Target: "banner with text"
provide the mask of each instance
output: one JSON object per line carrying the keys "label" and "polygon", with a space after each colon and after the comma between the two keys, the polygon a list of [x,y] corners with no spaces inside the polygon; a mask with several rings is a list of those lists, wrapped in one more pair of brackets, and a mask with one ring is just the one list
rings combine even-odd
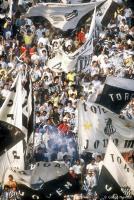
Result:
{"label": "banner with text", "polygon": [[127,105],[134,96],[134,80],[130,79],[115,77],[107,77],[102,93],[97,98],[96,103],[97,103],[105,107],[114,112],[119,114],[122,109]]}
{"label": "banner with text", "polygon": [[104,153],[107,147],[109,137],[111,136],[115,144],[119,149],[121,152],[125,152],[133,149],[134,147],[134,124],[133,120],[125,119],[120,119],[120,117],[114,113],[99,105],[94,103],[85,103],[79,102],[78,109],[78,129],[79,148],[80,152],[86,151],[93,152],[99,152]]}
{"label": "banner with text", "polygon": [[55,161],[53,162],[40,162],[33,165],[31,170],[24,170],[24,171],[16,169],[8,169],[5,174],[4,179],[4,183],[5,185],[8,179],[8,175],[11,174],[13,175],[14,179],[17,183],[18,190],[20,195],[23,200],[25,200],[30,199],[28,200],[37,199],[43,200],[48,199],[59,199],[57,200],[63,199],[63,196],[67,193],[75,192],[76,188],[74,187],[75,183],[74,180],[69,177],[68,170],[67,166],[65,164],[60,162]]}
{"label": "banner with text", "polygon": [[104,199],[133,199],[134,195],[134,172],[133,170],[127,163],[124,159],[119,151],[110,138],[108,145],[105,156],[103,165],[99,178],[97,189],[97,191],[101,200],[101,197],[107,197]]}
{"label": "banner with text", "polygon": [[[96,12],[96,8],[95,8],[92,19],[90,28],[88,34],[87,41],[78,49],[73,53],[67,54],[62,50],[59,50],[58,54],[53,58],[49,60],[48,61],[47,65],[52,71],[59,72],[63,72],[61,71],[67,72],[76,70],[77,72],[83,70],[88,67],[89,64],[91,59],[91,56],[93,52],[93,39],[95,31],[95,26]],[[82,65],[83,66],[79,65],[79,61],[81,58],[83,63]]]}

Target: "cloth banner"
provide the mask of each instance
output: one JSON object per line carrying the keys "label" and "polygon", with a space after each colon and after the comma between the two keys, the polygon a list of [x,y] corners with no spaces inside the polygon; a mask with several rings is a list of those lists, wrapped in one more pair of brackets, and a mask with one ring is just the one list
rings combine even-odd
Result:
{"label": "cloth banner", "polygon": [[[2,124],[7,123],[10,127],[10,125],[16,127],[16,132],[20,132],[25,133],[25,137],[28,137],[29,129],[28,124],[32,123],[33,113],[32,114],[33,110],[32,89],[32,85],[30,80],[29,77],[26,76],[24,81],[21,74],[18,74],[7,97],[4,102],[0,110],[0,121]],[[20,131],[17,130],[19,129]]]}
{"label": "cloth banner", "polygon": [[22,94],[21,81],[21,77],[19,74],[14,81],[10,91],[9,91],[8,95],[3,104],[0,110],[0,150],[0,154],[3,154],[3,152],[6,148],[7,150],[10,149],[12,147],[25,137],[25,134],[23,133],[22,118]]}
{"label": "cloth banner", "polygon": [[79,147],[80,153],[84,151],[104,153],[107,147],[109,136],[111,136],[115,144],[119,149],[122,152],[126,152],[133,149],[134,147],[134,124],[133,120],[125,119],[120,119],[120,117],[114,113],[99,105],[94,103],[85,103],[79,102],[78,109],[78,135]]}
{"label": "cloth banner", "polygon": [[62,3],[66,4],[70,3],[73,4],[77,4],[82,3],[82,0],[61,0],[62,2]]}
{"label": "cloth banner", "polygon": [[109,140],[108,146],[106,152],[102,169],[100,174],[97,188],[97,192],[98,192],[100,197],[107,197],[104,199],[133,199],[134,195],[134,172],[133,170],[127,163],[124,159],[119,151],[112,141],[113,140]]}
{"label": "cloth banner", "polygon": [[89,64],[89,60],[91,60],[91,58],[90,58],[93,52],[93,38],[95,30],[95,25],[96,13],[96,9],[95,7],[94,13],[92,19],[91,25],[88,34],[87,41],[78,49],[73,53],[71,53],[67,55],[63,50],[59,50],[59,53],[53,58],[49,60],[48,61],[47,65],[51,70],[56,72],[60,72],[64,71],[65,72],[74,71],[76,66],[76,71],[79,71],[77,70],[81,71],[81,68],[86,68],[86,66],[79,66],[78,64],[78,70],[77,69],[77,65],[79,61],[79,59],[82,59],[85,65]]}
{"label": "cloth banner", "polygon": [[11,174],[13,175],[14,179],[17,183],[18,189],[22,199],[42,199],[40,200],[47,199],[60,199],[67,192],[72,192],[72,188],[74,192],[74,184],[73,180],[69,177],[68,172],[68,168],[64,163],[56,161],[52,162],[40,162],[35,164],[31,170],[26,170],[24,171],[15,169],[8,169],[5,174],[4,181],[5,185],[8,179],[8,175]]}
{"label": "cloth banner", "polygon": [[123,108],[127,105],[134,96],[134,80],[130,79],[115,77],[107,77],[102,93],[97,98],[96,103],[97,103],[105,107],[114,112],[119,114]]}
{"label": "cloth banner", "polygon": [[24,159],[23,146],[23,142],[22,140],[19,142],[11,148],[9,150],[5,150],[5,154],[4,152],[0,157],[0,163],[1,161],[0,168],[0,182],[3,183],[3,180],[5,173],[7,170],[8,169],[12,167],[23,170],[24,168]]}
{"label": "cloth banner", "polygon": [[[104,25],[104,26],[108,25],[108,23],[110,22],[111,16],[115,13],[113,12],[109,13],[109,17],[106,21],[105,17],[107,12],[112,4],[115,5],[113,4],[119,5],[117,4],[112,0],[108,0],[102,5],[101,5],[97,12],[97,14],[96,21],[98,26]],[[103,21],[103,25],[102,23]]]}
{"label": "cloth banner", "polygon": [[1,170],[0,175],[2,177],[5,169],[9,167],[16,167],[20,169],[24,169],[24,151],[26,151],[26,147],[24,145],[27,139],[32,131],[33,127],[33,118],[32,97],[32,86],[27,76],[23,80],[22,74],[19,73],[14,81],[12,86],[0,110],[0,155],[1,163],[7,163],[2,166],[6,167]]}
{"label": "cloth banner", "polygon": [[96,7],[94,6],[99,6],[100,4],[104,2],[104,0],[98,2],[78,4],[71,4],[53,3],[40,3],[30,8],[29,9],[26,14],[27,17],[32,17],[41,16],[47,19],[52,25],[53,26],[60,29],[64,31],[66,31],[70,29],[75,29],[80,19],[91,11]]}

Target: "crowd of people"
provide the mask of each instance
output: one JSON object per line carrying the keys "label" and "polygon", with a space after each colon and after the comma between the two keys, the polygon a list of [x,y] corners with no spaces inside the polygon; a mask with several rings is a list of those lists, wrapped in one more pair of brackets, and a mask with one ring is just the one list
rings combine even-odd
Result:
{"label": "crowd of people", "polygon": [[[0,20],[0,104],[2,105],[19,70],[24,73],[27,69],[30,73],[33,84],[33,89],[35,112],[35,125],[34,146],[32,146],[32,154],[29,156],[30,162],[35,162],[44,161],[48,162],[57,160],[65,162],[69,168],[69,172],[73,177],[77,179],[80,184],[82,192],[90,199],[97,199],[96,189],[99,174],[103,161],[103,155],[95,154],[88,156],[79,156],[79,150],[77,144],[78,131],[77,116],[78,118],[77,104],[79,100],[88,101],[92,98],[93,94],[97,97],[101,92],[107,76],[116,76],[134,79],[134,13],[131,8],[124,4],[123,6],[118,8],[107,27],[99,27],[99,32],[98,36],[94,41],[94,53],[88,67],[77,72],[77,68],[67,73],[63,72],[58,73],[51,70],[47,64],[47,62],[50,58],[54,57],[60,48],[64,50],[66,54],[73,52],[81,46],[86,41],[87,33],[90,27],[81,23],[76,30],[65,34],[60,30],[54,28],[44,19],[39,18],[35,19],[26,18],[25,14],[14,8],[12,19],[8,17]],[[11,188],[9,184],[6,184],[1,196],[2,200],[13,200],[21,198],[17,194],[15,187]],[[133,99],[123,111],[121,115],[128,115],[134,118],[134,101]],[[128,162],[133,169],[134,167],[134,157],[133,152],[129,153]],[[72,197],[64,196],[64,199],[83,199],[79,194]],[[10,197],[10,193],[16,194],[16,197]]]}

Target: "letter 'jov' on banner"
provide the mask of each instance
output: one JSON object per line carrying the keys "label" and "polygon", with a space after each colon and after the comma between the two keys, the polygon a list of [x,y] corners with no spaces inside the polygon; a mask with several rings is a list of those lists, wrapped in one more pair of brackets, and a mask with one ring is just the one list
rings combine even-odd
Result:
{"label": "letter 'jov' on banner", "polygon": [[134,124],[133,120],[125,119],[120,119],[120,118],[117,114],[113,113],[109,110],[97,104],[93,103],[85,103],[79,102],[78,109],[78,135],[79,147],[80,153],[84,151],[95,152],[105,153],[108,144],[108,140],[110,136],[111,136],[115,144],[121,152],[125,152],[133,149],[134,147]]}

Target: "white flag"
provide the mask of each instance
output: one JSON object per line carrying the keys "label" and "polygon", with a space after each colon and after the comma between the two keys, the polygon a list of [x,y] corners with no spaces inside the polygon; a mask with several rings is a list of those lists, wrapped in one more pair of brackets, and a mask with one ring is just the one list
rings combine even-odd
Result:
{"label": "white flag", "polygon": [[47,19],[52,25],[53,26],[60,29],[64,31],[66,31],[70,29],[75,29],[80,19],[95,8],[95,6],[97,6],[104,2],[104,0],[100,1],[102,2],[91,3],[75,4],[71,4],[53,3],[40,3],[30,8],[29,9],[27,13],[27,17],[40,16],[41,16]]}
{"label": "white flag", "polygon": [[134,191],[134,171],[127,163],[124,159],[119,151],[110,138],[108,145],[105,156],[99,179],[98,184],[97,193],[98,193],[100,197],[107,197],[107,199],[133,199]]}
{"label": "white flag", "polygon": [[22,140],[19,142],[11,148],[8,150],[6,151],[5,149],[5,153],[0,156],[0,182],[3,182],[3,179],[5,175],[5,172],[10,168],[14,168],[12,167],[22,170],[24,170],[24,159],[23,146],[23,142]]}
{"label": "white flag", "polygon": [[92,55],[93,51],[93,36],[95,29],[96,10],[96,7],[93,14],[93,15],[91,24],[88,35],[87,40],[82,46],[73,53],[71,53],[67,55],[63,50],[59,50],[58,54],[53,58],[49,60],[48,61],[47,65],[51,70],[56,72],[60,72],[62,71],[67,72],[75,70],[75,66],[77,63],[79,58],[84,60],[83,61],[86,65],[88,58]]}
{"label": "white flag", "polygon": [[0,121],[2,121],[12,125],[15,127],[16,127],[22,131],[23,133],[22,118],[22,89],[21,76],[22,75],[18,74],[12,86],[11,91],[9,91],[9,93],[2,106],[0,110]]}
{"label": "white flag", "polygon": [[118,115],[97,104],[93,103],[81,103],[80,101],[78,108],[78,127],[79,137],[78,135],[79,141],[79,148],[80,152],[85,151],[96,152],[94,151],[104,153],[107,147],[109,136],[111,135],[112,138],[114,142],[121,152],[125,152],[133,149],[134,147],[134,124],[133,120],[124,119],[120,119]]}
{"label": "white flag", "polygon": [[121,187],[126,186],[128,186],[134,194],[134,172],[132,168],[130,167],[129,166],[122,156],[118,149],[110,139],[107,147],[106,154],[104,160],[104,165],[112,175],[116,181]]}
{"label": "white flag", "polygon": [[[40,162],[35,164],[31,170],[26,170],[21,172],[21,170],[18,170],[14,168],[14,170],[12,169],[8,169],[6,172],[4,176],[4,182],[6,183],[7,178],[8,180],[8,175],[11,174],[12,174],[14,178],[17,182],[19,184],[23,184],[34,189],[35,189],[35,187],[38,187],[39,181],[42,180],[43,184],[58,178],[63,176],[67,174],[68,173],[68,169],[66,165],[64,163],[56,161],[52,162]],[[40,189],[38,188],[36,188],[36,189]]]}
{"label": "white flag", "polygon": [[10,0],[8,1],[9,5],[9,11],[8,16],[11,20],[12,18],[12,10],[13,4],[13,0]]}

